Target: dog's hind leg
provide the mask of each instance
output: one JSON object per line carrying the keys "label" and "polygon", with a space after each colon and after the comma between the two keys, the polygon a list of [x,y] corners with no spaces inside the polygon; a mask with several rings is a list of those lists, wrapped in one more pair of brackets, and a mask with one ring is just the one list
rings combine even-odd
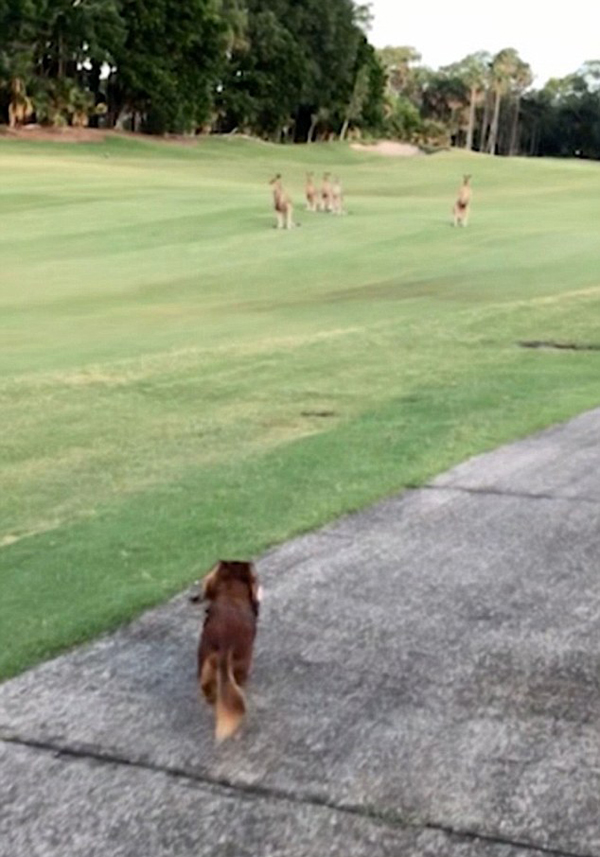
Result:
{"label": "dog's hind leg", "polygon": [[218,656],[214,652],[206,658],[202,666],[199,678],[199,686],[202,693],[207,702],[212,705],[216,704],[217,692],[217,676]]}

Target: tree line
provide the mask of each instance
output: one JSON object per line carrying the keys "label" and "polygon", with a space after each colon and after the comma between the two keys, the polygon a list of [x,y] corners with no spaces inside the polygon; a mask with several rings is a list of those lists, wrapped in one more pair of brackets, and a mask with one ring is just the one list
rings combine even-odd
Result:
{"label": "tree line", "polygon": [[35,121],[50,125],[98,125],[159,133],[186,133],[210,130],[225,132],[237,129],[273,139],[310,140],[329,133],[345,134],[352,123],[374,128],[381,124],[385,74],[364,32],[369,12],[351,0],[123,0],[0,0],[0,120],[16,123]]}
{"label": "tree line", "polygon": [[388,133],[392,131],[399,138],[439,145],[453,145],[490,154],[556,156],[600,158],[600,61],[587,61],[575,72],[563,78],[552,78],[540,89],[532,88],[533,74],[530,65],[512,48],[506,48],[493,55],[485,51],[473,53],[454,63],[436,70],[420,65],[420,54],[410,47],[387,47],[377,52],[386,73],[385,113]]}
{"label": "tree line", "polygon": [[532,69],[512,47],[492,55],[482,50],[436,71],[421,64],[419,54],[411,47],[389,47],[376,51],[368,40],[369,8],[349,0],[35,0],[0,0],[0,123],[115,127],[151,133],[245,132],[276,141],[310,142],[316,139],[368,135],[394,138],[434,147],[453,145],[496,154],[600,156],[600,63],[590,62],[565,79],[549,81],[541,90],[532,90]]}

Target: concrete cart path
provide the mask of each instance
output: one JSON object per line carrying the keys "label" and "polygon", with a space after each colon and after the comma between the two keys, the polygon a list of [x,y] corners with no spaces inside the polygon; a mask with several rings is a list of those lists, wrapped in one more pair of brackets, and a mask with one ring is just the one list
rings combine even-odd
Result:
{"label": "concrete cart path", "polygon": [[0,854],[4,857],[202,857],[296,857],[410,855],[433,857],[535,857],[546,854],[600,857],[600,409],[531,438],[469,461],[420,490],[412,491],[275,549],[258,562],[265,591],[250,697],[250,713],[240,738],[215,749],[209,712],[197,704],[194,674],[200,611],[183,595],[116,633],[37,668],[0,686]]}

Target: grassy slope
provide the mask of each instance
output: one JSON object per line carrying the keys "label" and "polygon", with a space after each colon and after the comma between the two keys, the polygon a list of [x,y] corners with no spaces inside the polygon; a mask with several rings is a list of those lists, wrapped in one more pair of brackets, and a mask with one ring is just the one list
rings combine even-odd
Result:
{"label": "grassy slope", "polygon": [[[598,404],[600,354],[530,351],[514,346],[518,338],[564,338],[598,342],[600,173],[596,164],[493,159],[455,154],[407,160],[380,159],[331,145],[284,149],[246,141],[213,140],[190,148],[114,139],[102,145],[48,146],[0,141],[0,356],[0,485],[0,675],[9,675],[51,653],[124,620],[195,578],[216,556],[256,554],[268,545],[428,477],[465,457]],[[303,170],[337,169],[344,179],[350,216],[340,219],[297,212],[303,228],[284,234],[273,231],[266,179],[280,169],[300,204]],[[463,169],[473,173],[475,198],[471,229],[449,229],[449,210]]]}

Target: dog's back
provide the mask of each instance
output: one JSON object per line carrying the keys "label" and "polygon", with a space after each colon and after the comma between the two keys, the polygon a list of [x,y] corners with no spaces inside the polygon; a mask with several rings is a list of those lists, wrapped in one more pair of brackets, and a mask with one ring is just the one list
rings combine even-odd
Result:
{"label": "dog's back", "polygon": [[210,605],[206,615],[198,653],[199,667],[211,655],[215,654],[220,655],[229,654],[233,660],[235,667],[236,678],[244,683],[247,678],[250,668],[252,656],[252,648],[256,632],[256,616],[249,605],[240,604],[226,600],[217,600]]}
{"label": "dog's back", "polygon": [[245,713],[246,705],[243,689],[249,675],[258,614],[258,588],[252,565],[248,563],[222,562],[206,579],[204,586],[204,596],[209,602],[198,650],[198,675],[201,689],[207,701],[215,706],[217,742],[231,736],[238,728]]}

